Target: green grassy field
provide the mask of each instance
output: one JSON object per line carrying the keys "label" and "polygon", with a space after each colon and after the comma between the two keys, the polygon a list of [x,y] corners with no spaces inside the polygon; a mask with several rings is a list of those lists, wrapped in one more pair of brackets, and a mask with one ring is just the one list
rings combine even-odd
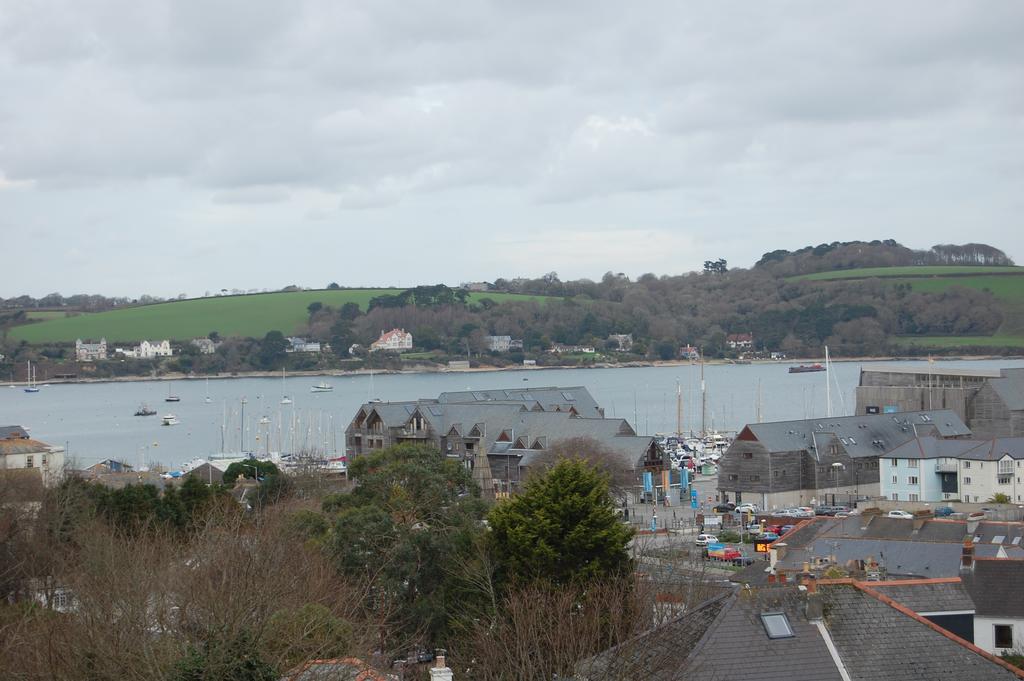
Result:
{"label": "green grassy field", "polygon": [[973,275],[1019,275],[1024,276],[1024,267],[1008,266],[907,266],[903,267],[886,267],[864,268],[823,272],[792,277],[796,280],[820,281],[831,280],[876,278],[919,277],[961,277]]}
{"label": "green grassy field", "polygon": [[[347,302],[355,302],[365,311],[371,298],[384,294],[398,294],[398,289],[346,289],[287,292],[206,298],[170,302],[46,320],[13,328],[8,335],[15,340],[24,340],[30,343],[67,342],[104,337],[111,343],[165,338],[180,340],[206,336],[214,330],[224,337],[235,336],[261,337],[271,330],[279,330],[286,334],[300,332],[308,318],[307,305],[318,301],[328,306],[339,307]],[[469,294],[471,302],[489,298],[499,303],[514,300],[544,301],[544,297],[489,292]]]}
{"label": "green grassy field", "polygon": [[812,274],[793,278],[811,281],[829,281],[880,278],[890,285],[905,284],[917,292],[940,293],[954,286],[990,291],[1000,304],[1004,322],[993,336],[897,337],[892,340],[899,345],[947,349],[959,347],[1024,347],[1024,267],[939,266],[866,268]]}

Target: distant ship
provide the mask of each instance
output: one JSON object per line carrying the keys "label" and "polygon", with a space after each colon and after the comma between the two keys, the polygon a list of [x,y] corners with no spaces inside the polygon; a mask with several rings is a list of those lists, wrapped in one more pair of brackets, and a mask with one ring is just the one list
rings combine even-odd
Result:
{"label": "distant ship", "polygon": [[142,404],[137,410],[134,415],[137,416],[148,416],[157,414],[156,410],[151,409],[148,405]]}
{"label": "distant ship", "polygon": [[318,384],[311,387],[311,392],[329,392],[333,391],[333,386],[323,381]]}
{"label": "distant ship", "polygon": [[164,416],[163,415],[161,425],[164,426],[169,426],[178,425],[180,422],[178,418],[173,414],[168,414]]}
{"label": "distant ship", "polygon": [[816,363],[811,365],[801,365],[789,368],[789,373],[800,373],[817,372],[826,371],[826,367],[820,363]]}

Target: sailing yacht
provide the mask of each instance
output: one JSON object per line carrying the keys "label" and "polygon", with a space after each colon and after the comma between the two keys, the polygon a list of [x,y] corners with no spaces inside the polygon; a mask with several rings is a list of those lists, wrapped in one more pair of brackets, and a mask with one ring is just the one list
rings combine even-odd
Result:
{"label": "sailing yacht", "polygon": [[207,376],[206,381],[206,390],[205,403],[210,404],[212,401],[209,395],[209,379]]}
{"label": "sailing yacht", "polygon": [[280,403],[284,405],[292,404],[293,400],[287,395],[286,390],[286,369],[282,367],[282,398]]}
{"label": "sailing yacht", "polygon": [[40,392],[40,388],[36,383],[36,379],[35,370],[32,366],[31,361],[28,361],[28,385],[24,388],[24,392],[29,393],[36,393]]}
{"label": "sailing yacht", "polygon": [[170,385],[168,385],[168,394],[164,401],[169,402],[180,402],[181,398],[178,396],[172,394]]}

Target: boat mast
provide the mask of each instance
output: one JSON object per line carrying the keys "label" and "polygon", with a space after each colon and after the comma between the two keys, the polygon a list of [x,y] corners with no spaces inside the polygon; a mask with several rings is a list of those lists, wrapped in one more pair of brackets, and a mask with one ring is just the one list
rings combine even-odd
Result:
{"label": "boat mast", "polygon": [[677,423],[676,434],[678,438],[682,438],[683,401],[680,382],[677,379]]}
{"label": "boat mast", "polygon": [[830,382],[829,374],[831,373],[829,369],[829,352],[827,344],[825,347],[825,364],[826,372],[825,370],[826,382],[826,399],[827,417],[831,418],[833,414],[831,399]]}
{"label": "boat mast", "polygon": [[706,387],[704,373],[704,361],[703,348],[700,349],[701,361],[700,367],[701,369],[701,398],[702,402],[701,409],[701,426],[702,436],[707,435],[706,422],[706,414],[707,408],[706,401]]}

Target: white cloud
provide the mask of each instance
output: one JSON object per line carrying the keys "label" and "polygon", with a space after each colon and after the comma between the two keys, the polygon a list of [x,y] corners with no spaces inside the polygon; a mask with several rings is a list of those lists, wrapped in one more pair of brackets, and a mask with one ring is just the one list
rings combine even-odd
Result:
{"label": "white cloud", "polygon": [[[25,252],[43,241],[69,254],[47,281],[33,285],[28,264],[14,263],[0,296],[15,295],[27,286],[133,294],[229,287],[267,287],[243,257],[224,260],[216,249],[229,246],[256,260],[273,248],[283,278],[390,284],[390,269],[365,256],[351,257],[353,243],[403,244],[402,275],[410,281],[453,281],[556,270],[576,276],[599,276],[605,269],[673,272],[721,255],[738,264],[753,262],[763,251],[837,239],[893,237],[914,246],[965,239],[990,241],[1024,260],[1024,237],[1016,227],[1021,206],[1024,147],[1024,7],[1018,1],[835,6],[801,0],[771,6],[657,2],[629,9],[607,0],[554,3],[322,0],[275,3],[264,0],[39,0],[0,0],[0,222],[6,246]],[[113,273],[95,266],[114,251],[123,263],[140,253],[128,240],[93,236],[137,233],[141,226],[191,236],[190,257],[182,262],[173,249],[146,253],[147,267]],[[501,260],[511,238],[539,264]],[[305,242],[280,238],[299,230],[328,254],[311,259]],[[668,258],[644,245],[686,249],[685,256]]]}

